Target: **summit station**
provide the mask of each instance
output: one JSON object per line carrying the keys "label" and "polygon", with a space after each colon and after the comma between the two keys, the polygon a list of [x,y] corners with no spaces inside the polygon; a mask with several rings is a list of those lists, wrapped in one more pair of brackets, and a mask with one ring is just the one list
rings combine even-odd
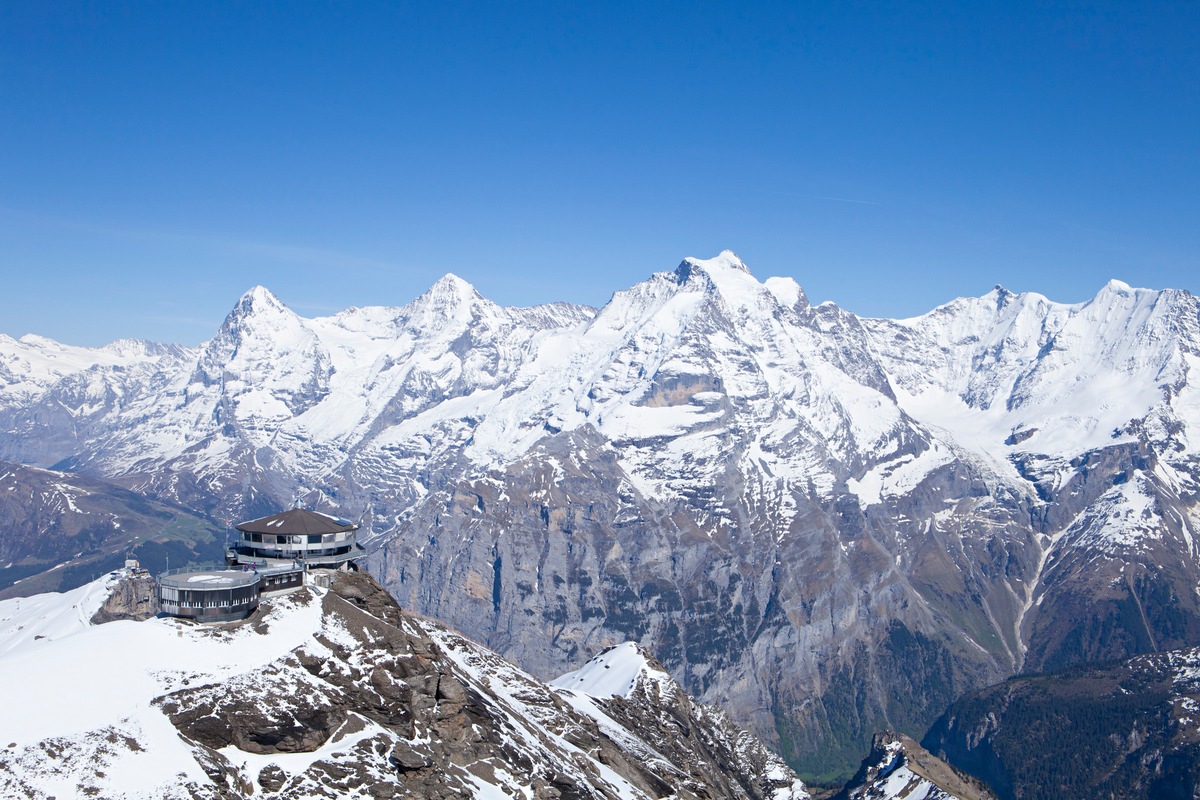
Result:
{"label": "summit station", "polygon": [[304,585],[311,574],[318,583],[326,570],[348,570],[354,568],[354,560],[365,552],[356,539],[357,525],[347,520],[300,508],[294,508],[283,512],[238,524],[239,539],[226,553],[225,566],[189,567],[164,573],[158,577],[160,607],[167,614],[203,622],[216,622],[243,619],[255,611],[261,597],[288,592]]}

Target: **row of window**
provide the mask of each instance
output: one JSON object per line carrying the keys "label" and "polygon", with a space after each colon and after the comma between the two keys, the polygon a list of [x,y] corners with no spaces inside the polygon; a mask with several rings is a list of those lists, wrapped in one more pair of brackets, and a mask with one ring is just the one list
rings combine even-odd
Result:
{"label": "row of window", "polygon": [[316,550],[299,550],[275,548],[245,548],[253,554],[258,554],[266,557],[303,558],[311,559],[316,557],[340,555],[349,553],[351,548],[347,546],[333,548],[327,548]]}
{"label": "row of window", "polygon": [[352,540],[354,532],[346,532],[327,534],[293,535],[252,533],[242,532],[241,537],[243,542],[263,544],[291,544],[295,545],[331,543]]}
{"label": "row of window", "polygon": [[249,604],[253,602],[258,598],[240,598],[231,602],[225,601],[208,600],[204,601],[181,601],[163,602],[164,610],[179,609],[196,609],[213,608],[232,607]]}
{"label": "row of window", "polygon": [[291,576],[280,578],[268,578],[265,582],[264,589],[270,589],[277,588],[281,586],[285,587],[290,586],[298,586],[302,583],[298,576]]}
{"label": "row of window", "polygon": [[172,603],[187,607],[209,607],[199,603],[211,603],[215,605],[240,604],[250,602],[257,597],[258,593],[257,587],[253,586],[243,587],[236,590],[225,590],[226,594],[220,594],[213,592],[197,592],[164,586],[160,590],[160,601],[164,603]]}

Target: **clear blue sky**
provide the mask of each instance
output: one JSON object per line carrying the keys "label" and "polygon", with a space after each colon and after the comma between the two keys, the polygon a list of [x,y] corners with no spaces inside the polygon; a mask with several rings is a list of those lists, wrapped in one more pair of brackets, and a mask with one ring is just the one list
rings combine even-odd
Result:
{"label": "clear blue sky", "polygon": [[211,336],[243,290],[263,284],[309,317],[353,305],[404,304],[449,270],[503,305],[565,300],[593,304],[686,256],[734,249],[759,277],[791,275],[815,301],[829,300],[862,315],[904,317],[999,284],[1069,302],[1085,300],[1112,276],[1140,286],[1200,289],[1200,3],[512,3],[0,3],[0,331],[16,336],[30,331],[76,344],[99,344],[122,335],[195,344]]}

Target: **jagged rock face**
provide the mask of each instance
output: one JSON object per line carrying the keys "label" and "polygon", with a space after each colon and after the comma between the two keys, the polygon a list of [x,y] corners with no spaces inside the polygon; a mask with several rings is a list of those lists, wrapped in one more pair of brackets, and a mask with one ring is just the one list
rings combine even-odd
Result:
{"label": "jagged rock face", "polygon": [[[695,705],[671,678],[660,671],[654,694],[636,694],[637,709],[550,687],[438,624],[406,615],[376,581],[362,574],[337,574],[328,593],[307,589],[264,602],[254,616],[240,623],[207,627],[164,619],[91,628],[0,658],[0,676],[32,686],[69,674],[67,700],[86,693],[86,675],[106,669],[108,648],[118,641],[144,645],[107,713],[102,702],[83,707],[79,716],[56,709],[51,720],[24,716],[37,702],[10,704],[6,733],[16,740],[0,753],[0,796],[43,798],[54,791],[90,796],[213,798],[419,797],[424,798],[492,797],[508,794],[548,800],[555,798],[722,798],[800,800],[808,795],[793,774],[757,740],[733,728],[720,712]],[[51,675],[34,675],[41,656],[54,666]]]}
{"label": "jagged rock face", "polygon": [[[614,296],[604,308],[500,309],[451,275],[404,308],[353,309],[325,319],[302,320],[260,287],[244,296],[213,340],[101,415],[67,404],[72,417],[88,417],[82,438],[31,440],[17,428],[11,451],[77,466],[212,512],[259,515],[301,496],[363,521],[371,568],[405,605],[440,617],[546,678],[620,640],[640,640],[701,700],[721,704],[814,775],[849,774],[877,728],[919,732],[959,694],[1018,672],[1197,643],[1200,630],[1196,533],[1200,442],[1200,305],[1187,292],[1135,290],[1114,281],[1089,302],[1070,306],[998,289],[909,320],[863,320],[828,303],[814,307],[788,278],[758,282],[731,252],[709,260],[692,259]],[[15,408],[35,406],[72,373],[13,364]]]}
{"label": "jagged rock face", "polygon": [[876,734],[873,740],[871,751],[864,760],[858,772],[832,800],[995,800],[995,796],[981,781],[958,770],[932,755],[911,738],[891,731]]}
{"label": "jagged rock face", "polygon": [[124,570],[121,578],[110,590],[102,605],[93,615],[90,620],[91,624],[96,625],[121,620],[141,621],[156,616],[160,611],[157,581],[147,572],[141,569],[134,571]]}
{"label": "jagged rock face", "polygon": [[[578,437],[559,450],[549,448],[514,466],[504,482],[478,481],[460,487],[449,505],[420,509],[409,525],[428,534],[410,548],[393,539],[382,551],[383,579],[404,603],[452,619],[543,675],[559,671],[563,658],[578,659],[626,638],[644,641],[702,696],[738,709],[759,709],[756,729],[789,731],[790,757],[808,756],[815,768],[833,760],[819,749],[831,733],[846,740],[839,758],[857,760],[862,754],[846,733],[896,720],[920,730],[930,709],[943,707],[968,687],[994,681],[1011,669],[937,631],[929,608],[894,569],[894,559],[864,527],[837,529],[840,518],[810,505],[795,532],[775,540],[741,531],[710,535],[679,507],[649,501],[596,479],[615,458]],[[938,575],[943,587],[958,580],[956,593],[943,588],[934,601],[964,617],[972,608],[962,584],[968,579],[987,586],[977,567],[964,579],[951,563]],[[922,570],[929,559],[949,560],[940,547],[945,535],[935,531],[914,558]],[[530,484],[538,488],[534,497],[522,497]],[[814,706],[812,699],[825,694],[825,703]]]}
{"label": "jagged rock face", "polygon": [[1002,800],[1072,797],[1111,797],[1132,800],[1191,800],[1200,790],[1200,650],[1192,648],[1137,657],[1120,663],[1096,667],[1078,667],[1058,673],[1012,679],[970,695],[953,704],[927,733],[921,744],[945,760],[986,780]]}
{"label": "jagged rock face", "polygon": [[[611,719],[630,730],[637,730],[646,741],[652,742],[655,751],[647,756],[664,764],[679,765],[685,771],[673,771],[684,788],[701,796],[712,794],[779,798],[805,793],[795,775],[756,737],[735,727],[723,710],[695,703],[647,650],[632,643],[624,643],[604,650],[581,669],[559,677],[551,684],[576,710],[599,719]],[[723,764],[729,768],[722,773],[712,770],[707,764]]]}

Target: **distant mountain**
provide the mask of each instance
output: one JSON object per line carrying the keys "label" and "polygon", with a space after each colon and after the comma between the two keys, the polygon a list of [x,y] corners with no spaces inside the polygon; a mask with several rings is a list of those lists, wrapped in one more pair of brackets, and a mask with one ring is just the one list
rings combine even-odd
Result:
{"label": "distant mountain", "polygon": [[372,570],[405,606],[438,616],[542,677],[552,676],[616,643],[639,641],[699,700],[725,707],[811,777],[834,785],[850,775],[877,730],[892,728],[918,736],[953,699],[1016,673],[1200,644],[1200,569],[1195,546],[1200,492],[1200,304],[1187,292],[1142,290],[1111,281],[1091,301],[1071,306],[997,289],[908,320],[864,320],[830,303],[813,306],[791,279],[757,280],[732,252],[691,260],[618,293],[600,310],[560,304],[527,309],[500,308],[451,275],[405,307],[352,309],[321,319],[300,318],[260,286],[243,296],[214,338],[196,351],[138,346],[86,352],[35,339],[0,340],[8,384],[0,389],[0,454],[26,463],[82,471],[214,516],[253,517],[300,499],[362,521]]}
{"label": "distant mountain", "polygon": [[196,356],[190,349],[122,339],[100,348],[71,347],[31,334],[16,340],[0,333],[0,413],[4,434],[0,439],[0,458],[48,468],[84,447],[103,431],[105,421],[129,411],[129,405],[139,398],[159,393],[168,379]]}
{"label": "distant mountain", "polygon": [[192,561],[221,560],[225,533],[208,521],[176,505],[156,500],[105,481],[76,474],[45,470],[0,461],[0,598],[21,596],[76,587],[122,565],[128,556],[140,560],[149,570],[162,571],[173,559],[176,567]]}
{"label": "distant mountain", "polygon": [[6,700],[0,767],[0,797],[45,800],[50,797],[209,798],[413,797],[436,798],[525,796],[535,798],[735,798],[743,800],[799,800],[809,796],[795,776],[756,739],[732,727],[721,712],[694,704],[671,678],[633,646],[604,653],[582,670],[603,673],[609,681],[575,681],[572,690],[551,688],[436,623],[407,614],[366,574],[339,574],[329,591],[308,588],[267,601],[243,623],[209,626],[163,618],[87,624],[120,579],[102,579],[65,595],[46,595],[0,602],[0,682],[23,689]]}
{"label": "distant mountain", "polygon": [[1037,800],[1067,797],[1109,797],[1127,800],[1192,800],[1200,791],[1200,648],[1189,648],[1098,666],[1078,667],[1052,674],[1015,678],[972,694],[954,703],[926,734],[923,743],[929,750],[987,780],[1003,800]]}

